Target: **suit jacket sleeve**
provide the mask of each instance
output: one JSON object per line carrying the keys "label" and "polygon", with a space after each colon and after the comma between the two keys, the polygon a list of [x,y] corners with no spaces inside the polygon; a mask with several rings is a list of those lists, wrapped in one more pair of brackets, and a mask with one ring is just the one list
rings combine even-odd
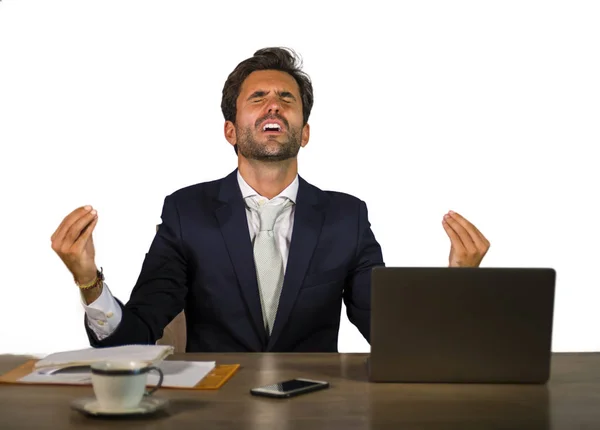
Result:
{"label": "suit jacket sleeve", "polygon": [[371,225],[368,219],[368,213],[366,205],[363,201],[360,201],[358,223],[358,233],[357,246],[354,264],[347,280],[344,292],[344,300],[347,310],[347,314],[350,321],[356,326],[367,341],[370,341],[371,292],[371,269],[376,266],[384,266],[381,248],[374,235],[371,229]]}
{"label": "suit jacket sleeve", "polygon": [[128,344],[153,344],[162,337],[163,331],[167,324],[178,314],[183,310],[187,291],[187,262],[182,241],[181,229],[177,207],[172,196],[165,198],[161,217],[162,222],[146,256],[137,282],[126,305],[117,300],[122,309],[122,320],[113,333],[102,341],[98,340],[86,323],[85,325],[91,345],[97,347],[116,346]]}

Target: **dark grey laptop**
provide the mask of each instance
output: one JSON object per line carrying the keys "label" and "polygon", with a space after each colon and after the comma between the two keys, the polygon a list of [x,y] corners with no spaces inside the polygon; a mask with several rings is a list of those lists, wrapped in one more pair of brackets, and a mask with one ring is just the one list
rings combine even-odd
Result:
{"label": "dark grey laptop", "polygon": [[372,271],[371,353],[368,362],[370,380],[376,382],[527,383],[545,383],[549,378],[550,368],[554,300],[556,274],[553,269],[539,268],[410,268],[378,267]]}

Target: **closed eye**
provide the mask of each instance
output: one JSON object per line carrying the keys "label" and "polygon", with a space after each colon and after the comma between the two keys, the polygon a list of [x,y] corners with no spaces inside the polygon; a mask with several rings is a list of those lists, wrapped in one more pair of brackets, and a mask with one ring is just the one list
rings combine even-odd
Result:
{"label": "closed eye", "polygon": [[[254,92],[249,96],[247,100],[253,103],[256,103],[264,101],[266,96],[269,92],[267,91],[259,90]],[[288,91],[275,92],[279,96],[280,100],[288,104],[296,101],[296,97],[292,93]]]}
{"label": "closed eye", "polygon": [[283,91],[279,93],[280,98],[285,102],[287,103],[291,103],[292,101],[296,101],[296,99],[293,94],[287,91]]}
{"label": "closed eye", "polygon": [[261,90],[253,92],[250,96],[249,96],[247,100],[250,101],[254,102],[255,101],[260,101],[264,99],[264,97],[269,93]]}

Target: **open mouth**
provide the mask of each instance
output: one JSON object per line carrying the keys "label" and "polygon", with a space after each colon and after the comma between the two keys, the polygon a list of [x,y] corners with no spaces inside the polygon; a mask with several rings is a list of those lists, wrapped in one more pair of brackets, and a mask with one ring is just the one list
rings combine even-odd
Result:
{"label": "open mouth", "polygon": [[265,122],[262,126],[262,130],[264,133],[275,134],[280,133],[284,130],[281,124],[277,122],[273,122],[269,121],[270,122]]}

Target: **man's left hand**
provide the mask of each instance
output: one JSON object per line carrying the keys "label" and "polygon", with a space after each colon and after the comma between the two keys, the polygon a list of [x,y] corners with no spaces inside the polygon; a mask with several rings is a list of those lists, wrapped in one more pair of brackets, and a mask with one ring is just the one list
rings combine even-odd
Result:
{"label": "man's left hand", "polygon": [[451,241],[451,248],[449,258],[449,267],[478,267],[490,247],[490,243],[476,227],[458,213],[450,211],[444,217],[442,224]]}

